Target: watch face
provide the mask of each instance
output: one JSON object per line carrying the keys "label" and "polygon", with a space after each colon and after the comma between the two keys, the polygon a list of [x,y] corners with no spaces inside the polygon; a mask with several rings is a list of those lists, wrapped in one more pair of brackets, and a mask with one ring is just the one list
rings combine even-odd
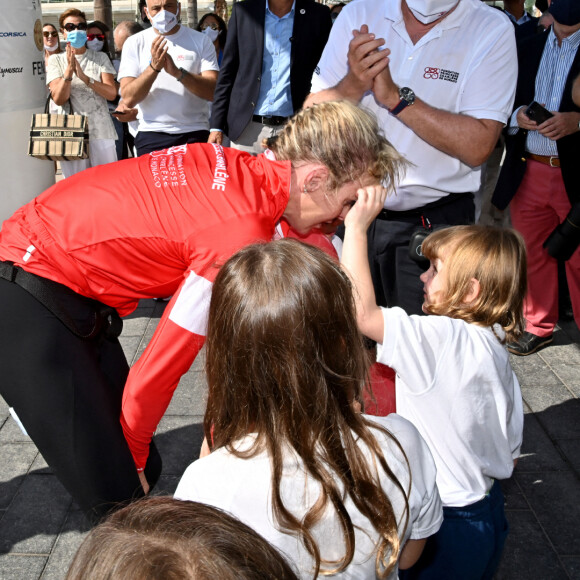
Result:
{"label": "watch face", "polygon": [[410,104],[413,104],[415,99],[415,94],[413,90],[408,87],[403,87],[399,89],[399,96]]}

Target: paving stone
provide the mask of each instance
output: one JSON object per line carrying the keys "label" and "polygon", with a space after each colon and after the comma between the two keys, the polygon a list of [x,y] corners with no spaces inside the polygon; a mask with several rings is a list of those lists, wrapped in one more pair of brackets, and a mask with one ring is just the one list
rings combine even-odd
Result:
{"label": "paving stone", "polygon": [[570,465],[575,469],[577,474],[580,474],[580,439],[559,439],[557,443],[561,451],[565,456]]}
{"label": "paving stone", "polygon": [[[580,521],[580,504],[577,500],[579,482],[577,476],[571,472],[541,472],[537,473],[519,473],[515,476],[520,486],[524,492],[535,515],[550,539],[557,553],[563,555],[580,555],[580,538],[578,521]],[[541,574],[535,578],[544,578]]]}
{"label": "paving stone", "polygon": [[54,471],[48,465],[43,457],[39,451],[31,467],[31,471],[38,474],[50,474]]}
{"label": "paving stone", "polygon": [[510,479],[501,481],[501,486],[505,500],[505,507],[506,511],[511,510],[530,510],[529,505],[522,491],[517,482],[516,478],[512,476]]}
{"label": "paving stone", "polygon": [[123,318],[123,326],[122,337],[138,337],[141,339],[143,335],[146,330],[149,323],[149,318],[141,317],[134,318]]}
{"label": "paving stone", "polygon": [[26,580],[39,578],[46,564],[47,556],[9,555],[0,556],[0,580]]}
{"label": "paving stone", "polygon": [[580,365],[576,364],[568,364],[563,362],[554,367],[554,372],[563,383],[576,397],[580,397]]}
{"label": "paving stone", "polygon": [[540,357],[538,353],[524,357],[518,357],[510,354],[510,360],[521,386],[533,385],[538,386],[558,385],[562,383],[559,378],[553,373],[551,368]]}
{"label": "paving stone", "polygon": [[576,556],[574,557],[562,557],[561,560],[563,565],[569,576],[570,580],[580,580],[580,557]]}
{"label": "paving stone", "polygon": [[0,464],[2,467],[0,470],[0,508],[4,509],[8,507],[16,494],[38,453],[35,444],[31,443],[8,443],[0,445]]}
{"label": "paving stone", "polygon": [[555,367],[563,363],[567,365],[580,365],[580,345],[573,343],[557,346],[551,346],[542,350],[538,353],[539,357],[551,366]]}
{"label": "paving stone", "polygon": [[181,476],[189,464],[199,457],[199,453],[203,439],[202,416],[197,423],[192,423],[192,417],[165,416],[160,423],[155,440],[163,461],[163,475],[172,475]]}
{"label": "paving stone", "polygon": [[0,532],[0,553],[10,552],[36,554],[49,554],[58,533],[66,517],[67,512],[72,501],[70,496],[58,481],[54,475],[40,475],[30,474],[24,480],[10,506],[4,515]]}
{"label": "paving stone", "polygon": [[159,480],[152,495],[159,496],[173,496],[174,493],[181,478],[181,475],[162,475]]}
{"label": "paving stone", "polygon": [[9,416],[5,422],[0,430],[0,444],[6,443],[25,442],[29,443],[33,441],[26,435],[22,431],[18,425],[12,417],[13,416]]}
{"label": "paving stone", "polygon": [[538,421],[537,417],[531,413],[524,416],[524,432],[522,450],[516,469],[517,472],[534,471],[532,472],[543,471],[563,470],[567,468],[566,463],[559,453],[555,452],[553,443],[546,433],[545,429]]}
{"label": "paving stone", "polygon": [[540,392],[540,389],[532,390],[526,389],[524,397],[532,408],[536,409],[536,418],[552,439],[559,439],[563,438],[567,439],[580,437],[580,400],[575,398],[564,401],[558,401],[563,394],[549,389],[548,393]]}
{"label": "paving stone", "polygon": [[1,427],[5,420],[8,418],[9,414],[9,407],[2,397],[0,397],[0,427]]}
{"label": "paving stone", "polygon": [[548,548],[546,538],[539,523],[530,511],[511,511],[507,513],[510,528],[510,532],[507,539],[502,559],[494,580],[534,579],[543,580],[568,580],[568,576],[561,565],[555,552]]}
{"label": "paving stone", "polygon": [[122,336],[118,339],[123,349],[125,356],[130,366],[138,359],[137,354],[142,344],[142,338],[137,336]]}
{"label": "paving stone", "polygon": [[522,385],[521,388],[523,398],[533,412],[537,414],[553,407],[572,400],[577,400],[568,388],[566,388],[559,379],[557,383],[546,385]]}
{"label": "paving stone", "polygon": [[203,416],[206,410],[207,396],[207,385],[204,373],[191,371],[182,377],[179,385],[174,394],[170,404],[165,415],[194,415]]}
{"label": "paving stone", "polygon": [[82,542],[91,528],[90,524],[82,512],[76,509],[69,512],[67,519],[53,549],[43,573],[41,577],[42,580],[62,580],[71,563],[73,558]]}

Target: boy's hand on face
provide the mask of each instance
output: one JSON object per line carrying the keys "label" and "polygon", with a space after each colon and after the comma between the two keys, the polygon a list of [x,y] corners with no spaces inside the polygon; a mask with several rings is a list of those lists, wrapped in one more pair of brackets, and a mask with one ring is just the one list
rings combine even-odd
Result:
{"label": "boy's hand on face", "polygon": [[345,218],[345,227],[365,234],[368,228],[378,214],[383,208],[385,200],[387,196],[387,191],[382,185],[373,185],[362,188],[357,191],[358,198],[348,213]]}

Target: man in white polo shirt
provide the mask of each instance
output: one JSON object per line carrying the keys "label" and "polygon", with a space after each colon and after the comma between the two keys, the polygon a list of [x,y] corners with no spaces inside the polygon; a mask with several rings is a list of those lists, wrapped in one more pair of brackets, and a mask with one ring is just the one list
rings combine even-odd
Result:
{"label": "man in white polo shirt", "polygon": [[180,3],[176,0],[148,0],[146,11],[152,26],[144,31],[129,38],[124,45],[118,77],[121,85],[121,95],[125,106],[138,108],[139,130],[135,140],[138,155],[187,143],[206,142],[209,135],[209,103],[212,99],[219,69],[215,49],[208,36],[179,24]]}
{"label": "man in white polo shirt", "polygon": [[421,238],[432,227],[468,223],[474,220],[473,194],[480,187],[480,166],[492,152],[513,105],[517,68],[513,26],[505,16],[478,0],[358,0],[346,6],[335,23],[313,79],[309,104],[333,98],[351,98],[377,114],[386,136],[409,162],[406,174],[369,230],[369,257],[378,303],[384,306],[402,306],[409,314],[422,312],[423,291],[419,276],[426,266],[412,258]]}

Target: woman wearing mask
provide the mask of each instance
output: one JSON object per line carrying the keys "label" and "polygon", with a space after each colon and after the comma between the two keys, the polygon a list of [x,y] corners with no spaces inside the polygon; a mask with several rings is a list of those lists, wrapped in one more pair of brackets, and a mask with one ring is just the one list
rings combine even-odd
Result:
{"label": "woman wearing mask", "polygon": [[109,46],[107,35],[110,31],[109,27],[103,22],[96,20],[88,24],[87,31],[87,41],[86,45],[88,49],[94,50],[96,52],[103,52],[112,60],[111,52]]}
{"label": "woman wearing mask", "polygon": [[69,99],[75,113],[86,115],[88,119],[90,140],[88,159],[61,162],[62,173],[65,178],[89,167],[116,161],[117,157],[115,144],[116,134],[108,109],[107,100],[114,100],[117,94],[117,87],[114,79],[115,71],[108,56],[101,52],[97,52],[86,47],[88,27],[84,13],[77,9],[68,9],[60,16],[59,23],[66,42],[66,51],[49,60],[47,79],[54,103],[62,107]]}
{"label": "woman wearing mask", "polygon": [[214,44],[219,65],[221,65],[222,59],[227,37],[227,28],[224,20],[215,13],[206,13],[201,19],[198,25],[197,30],[207,35]]}
{"label": "woman wearing mask", "polygon": [[48,67],[48,60],[51,55],[61,53],[58,31],[54,25],[48,23],[43,25],[44,54],[45,67]]}

